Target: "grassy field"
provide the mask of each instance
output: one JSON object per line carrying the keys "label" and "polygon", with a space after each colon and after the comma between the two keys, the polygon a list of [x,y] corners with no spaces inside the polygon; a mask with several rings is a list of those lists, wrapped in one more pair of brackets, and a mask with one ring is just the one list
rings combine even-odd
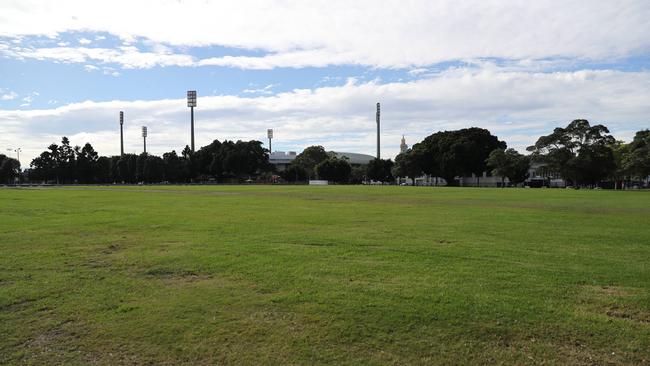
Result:
{"label": "grassy field", "polygon": [[188,364],[650,364],[650,192],[344,186],[182,187],[76,187],[41,189],[0,189],[0,364]]}

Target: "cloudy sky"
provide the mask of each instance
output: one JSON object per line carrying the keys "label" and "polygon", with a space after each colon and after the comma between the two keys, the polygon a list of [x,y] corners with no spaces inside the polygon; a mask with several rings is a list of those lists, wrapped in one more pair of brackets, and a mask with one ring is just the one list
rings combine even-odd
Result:
{"label": "cloudy sky", "polygon": [[157,155],[189,144],[189,113],[185,99],[186,90],[197,89],[196,132],[199,147],[217,139],[265,139],[267,127],[275,129],[274,150],[298,150],[317,143],[329,149],[374,154],[375,102],[382,102],[382,156],[395,157],[402,133],[411,144],[436,131],[475,126],[488,128],[511,146],[522,150],[539,136],[580,117],[607,125],[617,138],[628,141],[636,130],[650,128],[650,0],[557,0],[291,1],[191,1],[171,0],[131,1],[1,0],[0,11],[0,154],[21,146],[21,161],[24,167],[48,145],[67,135],[75,145],[91,142],[102,155],[119,154],[119,110],[125,111],[125,151],[141,152],[140,127],[149,127],[148,149]]}

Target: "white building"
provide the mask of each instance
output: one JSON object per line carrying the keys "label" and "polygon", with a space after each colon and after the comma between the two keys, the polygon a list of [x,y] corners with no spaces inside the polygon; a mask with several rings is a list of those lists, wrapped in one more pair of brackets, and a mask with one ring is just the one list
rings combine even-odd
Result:
{"label": "white building", "polygon": [[406,143],[404,135],[403,135],[401,139],[400,148],[400,153],[405,153],[408,149],[408,145]]}

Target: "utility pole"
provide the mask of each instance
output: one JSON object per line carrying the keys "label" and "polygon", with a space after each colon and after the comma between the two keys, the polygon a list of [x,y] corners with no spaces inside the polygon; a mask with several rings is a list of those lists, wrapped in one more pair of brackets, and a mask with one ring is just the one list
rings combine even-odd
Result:
{"label": "utility pole", "polygon": [[187,91],[187,106],[191,108],[191,151],[195,153],[195,147],[194,126],[194,113],[193,111],[197,104],[196,95],[196,91],[192,90],[191,91]]}
{"label": "utility pole", "polygon": [[120,129],[120,145],[121,157],[125,156],[124,155],[123,133],[123,129],[124,115],[123,111],[120,111],[119,115]]}
{"label": "utility pole", "polygon": [[376,158],[380,160],[380,103],[376,103],[376,117],[377,133],[376,140],[377,138],[377,143],[376,150],[377,148]]}
{"label": "utility pole", "polygon": [[146,147],[146,140],[148,131],[146,126],[142,126],[142,134],[144,146],[144,154],[148,153],[147,152]]}

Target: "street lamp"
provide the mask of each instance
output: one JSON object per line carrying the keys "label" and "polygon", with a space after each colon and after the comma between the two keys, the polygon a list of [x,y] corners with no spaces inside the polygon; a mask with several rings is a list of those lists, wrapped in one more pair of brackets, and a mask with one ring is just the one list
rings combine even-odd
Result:
{"label": "street lamp", "polygon": [[197,104],[197,100],[196,91],[192,90],[188,91],[187,92],[187,106],[191,108],[191,149],[193,153],[195,150],[194,123],[194,113],[193,111]]}
{"label": "street lamp", "polygon": [[147,131],[148,133],[147,128],[146,126],[142,126],[142,134],[144,145],[144,154],[148,153],[147,152],[146,149],[146,145]]}

